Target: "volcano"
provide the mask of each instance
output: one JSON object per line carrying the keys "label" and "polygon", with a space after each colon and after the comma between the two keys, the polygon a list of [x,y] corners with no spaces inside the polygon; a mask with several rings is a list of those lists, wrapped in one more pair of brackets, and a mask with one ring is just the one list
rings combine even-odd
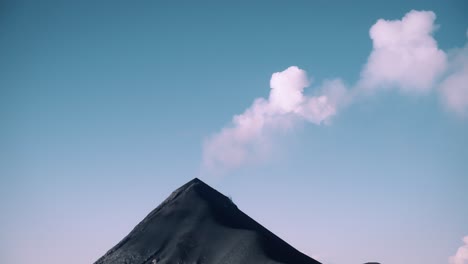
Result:
{"label": "volcano", "polygon": [[98,260],[94,264],[193,264],[243,264],[247,263],[264,264],[282,263],[287,264],[319,264],[321,263],[298,251],[238,209],[231,200],[200,180],[195,178],[175,191],[134,228],[127,236]]}

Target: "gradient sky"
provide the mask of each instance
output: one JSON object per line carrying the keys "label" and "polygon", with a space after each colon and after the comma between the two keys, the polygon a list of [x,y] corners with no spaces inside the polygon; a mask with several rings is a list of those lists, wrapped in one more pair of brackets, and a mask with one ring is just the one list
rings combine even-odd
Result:
{"label": "gradient sky", "polygon": [[0,3],[0,263],[92,263],[114,245],[176,188],[197,176],[233,199],[242,210],[301,251],[328,264],[362,263],[366,261],[400,264],[410,263],[445,264],[463,243],[461,239],[468,234],[468,118],[455,115],[443,107],[436,92],[420,96],[404,96],[396,90],[385,91],[351,106],[333,118],[330,125],[303,124],[290,133],[275,137],[271,155],[267,159],[236,168],[221,175],[206,175],[201,172],[203,142],[229,123],[233,115],[242,113],[257,97],[268,97],[271,74],[296,64],[319,83],[326,78],[341,77],[346,83],[355,83],[372,49],[369,28],[380,18],[391,20],[400,19],[411,10],[431,10],[437,15],[436,24],[440,25],[434,36],[443,51],[465,46],[468,23],[468,2],[464,0],[416,1],[328,1],[182,1],[6,1]]}

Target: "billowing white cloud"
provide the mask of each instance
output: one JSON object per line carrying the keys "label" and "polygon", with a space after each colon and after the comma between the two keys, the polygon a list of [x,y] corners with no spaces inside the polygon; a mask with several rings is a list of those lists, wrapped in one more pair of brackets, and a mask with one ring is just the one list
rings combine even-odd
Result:
{"label": "billowing white cloud", "polygon": [[449,263],[452,264],[468,264],[468,236],[465,236],[463,239],[464,245],[458,248],[458,249],[455,255],[450,257],[449,259]]}
{"label": "billowing white cloud", "polygon": [[234,116],[230,124],[219,132],[211,136],[204,142],[203,155],[203,168],[216,173],[231,169],[263,157],[270,147],[270,140],[277,131],[286,131],[292,128],[299,122],[304,120],[316,124],[328,122],[331,117],[336,114],[339,108],[338,104],[343,101],[346,94],[346,88],[341,80],[326,81],[316,96],[304,96],[304,90],[310,83],[305,71],[295,66],[292,66],[283,71],[272,74],[270,82],[271,89],[268,99],[259,98],[242,114]]}
{"label": "billowing white cloud", "polygon": [[380,19],[370,28],[370,36],[373,42],[373,49],[361,74],[361,81],[359,85],[366,89],[371,90],[383,87],[390,87],[399,89],[406,92],[427,92],[433,87],[438,76],[442,74],[446,67],[446,55],[444,51],[440,50],[432,34],[437,27],[434,23],[436,16],[432,11],[415,11],[413,10],[405,15],[401,20],[386,20]]}
{"label": "billowing white cloud", "polygon": [[303,103],[304,99],[303,91],[305,87],[309,86],[309,82],[307,78],[307,74],[302,70],[295,66],[292,66],[282,72],[277,72],[273,74],[270,81],[270,85],[271,89],[269,99],[271,106],[276,108],[280,111],[285,113],[290,112],[294,112],[298,111],[299,107]]}
{"label": "billowing white cloud", "polygon": [[[468,42],[464,48],[453,51],[451,55],[450,62],[450,72],[446,78],[440,85],[439,89],[442,97],[442,100],[447,108],[452,111],[462,116],[468,115]],[[467,32],[467,39],[468,37],[468,30]]]}
{"label": "billowing white cloud", "polygon": [[262,159],[269,153],[273,136],[279,132],[294,128],[298,122],[303,121],[319,125],[328,123],[339,111],[359,98],[364,98],[384,88],[391,88],[413,94],[426,94],[437,87],[443,101],[447,108],[459,114],[468,114],[468,43],[464,48],[451,53],[449,60],[446,53],[439,49],[433,34],[437,27],[434,23],[436,16],[432,11],[412,11],[408,13],[400,20],[387,20],[379,19],[370,29],[370,36],[373,42],[373,48],[361,72],[361,77],[353,88],[347,88],[341,79],[326,80],[308,96],[303,92],[311,83],[305,71],[294,65],[281,72],[273,73],[270,82],[271,89],[268,98],[259,98],[247,109],[242,114],[234,116],[230,124],[204,141],[203,150],[203,168],[217,172],[238,167],[246,163]]}

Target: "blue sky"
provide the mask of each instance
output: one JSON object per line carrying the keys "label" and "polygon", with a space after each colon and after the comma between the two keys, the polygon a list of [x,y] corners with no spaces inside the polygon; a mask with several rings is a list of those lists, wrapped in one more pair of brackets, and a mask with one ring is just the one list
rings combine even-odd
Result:
{"label": "blue sky", "polygon": [[0,7],[0,155],[0,263],[91,263],[113,246],[173,190],[195,176],[228,195],[245,212],[303,252],[329,264],[360,263],[366,262],[442,264],[456,253],[468,231],[468,118],[447,108],[437,87],[450,72],[444,72],[425,93],[407,93],[394,85],[357,100],[320,122],[294,121],[293,129],[265,134],[268,154],[252,162],[244,162],[215,174],[203,168],[204,146],[224,128],[232,127],[232,116],[243,114],[257,98],[269,99],[271,75],[297,65],[313,83],[303,91],[307,99],[320,92],[323,80],[340,77],[347,91],[355,89],[374,46],[368,31],[380,19],[399,20],[412,10],[431,10],[437,17],[434,24],[439,25],[433,35],[439,49],[450,55],[466,45],[468,24],[466,1],[363,1],[344,3],[333,1],[239,1],[234,2],[206,1],[127,1],[2,1]]}

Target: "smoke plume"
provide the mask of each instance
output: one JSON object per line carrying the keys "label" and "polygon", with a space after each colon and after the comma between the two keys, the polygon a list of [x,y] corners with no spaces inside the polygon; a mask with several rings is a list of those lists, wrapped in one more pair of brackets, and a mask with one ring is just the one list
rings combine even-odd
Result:
{"label": "smoke plume", "polygon": [[304,89],[310,85],[306,72],[295,66],[292,66],[283,71],[272,74],[270,82],[271,89],[268,99],[260,98],[256,99],[250,107],[241,114],[233,117],[231,124],[209,138],[204,142],[203,163],[205,169],[216,172],[220,172],[237,167],[243,164],[265,156],[268,151],[272,138],[276,132],[287,131],[295,127],[298,122],[305,121],[319,125],[326,122],[337,113],[339,105],[346,95],[346,88],[341,80],[333,80],[324,82],[320,95],[314,96],[304,96]]}
{"label": "smoke plume", "polygon": [[359,81],[353,86],[347,87],[341,79],[325,80],[308,95],[303,92],[310,86],[311,82],[305,71],[296,66],[292,66],[280,72],[273,73],[270,82],[270,90],[268,98],[257,98],[242,114],[234,116],[228,125],[206,139],[203,145],[203,168],[212,172],[221,173],[268,156],[275,135],[294,129],[301,122],[308,122],[318,125],[330,123],[331,119],[347,106],[355,102],[358,97],[365,98],[383,89],[397,89],[403,94],[426,95],[437,89],[445,108],[463,117],[468,111],[468,45],[461,49],[452,51],[448,54],[439,48],[433,34],[438,27],[435,23],[436,15],[430,11],[413,11],[408,12],[401,20],[390,20],[379,19],[370,29],[370,37],[374,45],[367,62],[363,67]]}

